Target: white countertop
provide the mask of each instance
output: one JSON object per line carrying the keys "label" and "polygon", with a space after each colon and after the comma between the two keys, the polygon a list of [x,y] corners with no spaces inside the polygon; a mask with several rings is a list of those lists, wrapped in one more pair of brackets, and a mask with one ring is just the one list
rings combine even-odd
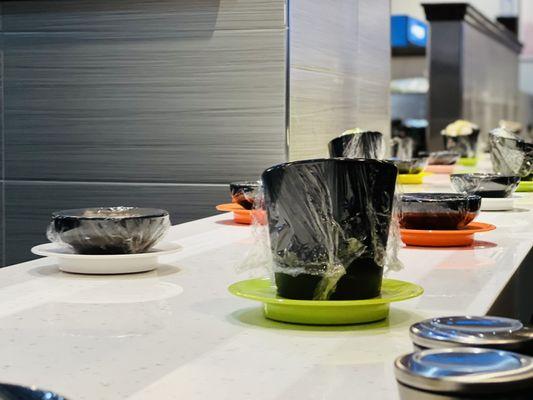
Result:
{"label": "white countertop", "polygon": [[[250,227],[234,225],[229,213],[173,227],[169,238],[183,245],[183,251],[166,259],[157,271],[142,274],[107,277],[92,277],[61,273],[50,259],[41,259],[0,270],[0,369],[1,381],[41,386],[61,393],[73,400],[164,399],[252,399],[257,400],[358,398],[388,400],[397,399],[392,363],[396,356],[412,351],[407,331],[410,324],[426,317],[453,314],[485,314],[533,245],[533,196],[527,195],[518,201],[515,211],[482,213],[477,220],[496,224],[498,229],[478,236],[473,248],[437,249],[405,248],[399,253],[406,269],[389,277],[416,282],[426,288],[423,297],[392,305],[390,319],[375,324],[332,328],[290,325],[264,320],[259,304],[231,296],[227,291],[227,285],[250,276],[235,269],[250,243]],[[446,184],[435,177],[433,189]]]}

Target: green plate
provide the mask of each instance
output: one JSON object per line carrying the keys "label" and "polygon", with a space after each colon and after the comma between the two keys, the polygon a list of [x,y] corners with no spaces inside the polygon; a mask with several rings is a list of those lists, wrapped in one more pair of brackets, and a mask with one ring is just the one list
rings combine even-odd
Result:
{"label": "green plate", "polygon": [[229,291],[234,295],[263,303],[265,317],[273,320],[293,323],[317,325],[336,325],[366,323],[382,320],[388,316],[390,303],[409,299],[420,296],[423,292],[423,288],[415,284],[398,280],[384,279],[382,285],[382,291],[379,297],[363,300],[322,301],[318,300],[299,300],[287,299],[277,296],[276,286],[268,278],[257,278],[238,282],[229,286]]}
{"label": "green plate", "polygon": [[520,182],[516,190],[518,192],[532,192],[533,190],[533,181],[520,181]]}
{"label": "green plate", "polygon": [[470,158],[464,157],[460,157],[457,163],[460,165],[465,166],[476,166],[478,162],[478,158],[476,157]]}

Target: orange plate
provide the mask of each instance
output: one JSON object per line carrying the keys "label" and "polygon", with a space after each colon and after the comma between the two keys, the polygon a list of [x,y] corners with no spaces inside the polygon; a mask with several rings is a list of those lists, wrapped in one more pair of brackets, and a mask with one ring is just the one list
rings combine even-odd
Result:
{"label": "orange plate", "polygon": [[234,222],[241,224],[252,224],[252,210],[247,210],[243,208],[243,207],[236,203],[227,203],[225,204],[217,205],[216,208],[218,211],[229,212],[233,212]]}
{"label": "orange plate", "polygon": [[427,230],[401,229],[401,240],[407,245],[415,246],[436,247],[470,246],[473,242],[475,233],[491,231],[497,228],[494,225],[480,222],[472,222],[469,225],[462,229],[454,230]]}
{"label": "orange plate", "polygon": [[437,174],[452,174],[454,171],[455,165],[427,165],[425,169],[426,172],[431,172]]}
{"label": "orange plate", "polygon": [[266,224],[266,218],[265,213],[261,210],[249,210],[245,209],[237,203],[227,203],[225,204],[217,205],[216,208],[218,211],[229,212],[233,212],[234,218],[234,222],[241,224],[248,224],[248,225],[252,223],[252,216],[256,217],[260,224]]}

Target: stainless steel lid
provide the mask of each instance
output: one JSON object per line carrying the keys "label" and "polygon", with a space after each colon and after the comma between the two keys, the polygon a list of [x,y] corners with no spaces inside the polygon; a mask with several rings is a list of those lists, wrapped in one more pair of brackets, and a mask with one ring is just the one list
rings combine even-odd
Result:
{"label": "stainless steel lid", "polygon": [[410,335],[413,342],[417,345],[424,348],[434,348],[460,346],[488,347],[516,351],[521,353],[530,354],[533,350],[533,330],[523,326],[520,321],[506,318],[486,316],[479,317],[471,316],[454,316],[429,319],[412,325],[410,329]]}
{"label": "stainless steel lid", "polygon": [[414,388],[432,392],[465,394],[496,393],[507,392],[516,393],[533,389],[533,358],[508,351],[467,347],[425,350],[399,357],[395,362],[395,374],[398,381],[403,384]]}

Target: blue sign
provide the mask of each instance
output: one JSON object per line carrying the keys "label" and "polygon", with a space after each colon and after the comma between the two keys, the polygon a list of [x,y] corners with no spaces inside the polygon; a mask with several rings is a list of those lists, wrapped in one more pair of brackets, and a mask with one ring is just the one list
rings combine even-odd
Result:
{"label": "blue sign", "polygon": [[427,42],[428,30],[427,24],[414,18],[404,15],[395,15],[391,17],[391,43],[392,47],[426,47]]}

